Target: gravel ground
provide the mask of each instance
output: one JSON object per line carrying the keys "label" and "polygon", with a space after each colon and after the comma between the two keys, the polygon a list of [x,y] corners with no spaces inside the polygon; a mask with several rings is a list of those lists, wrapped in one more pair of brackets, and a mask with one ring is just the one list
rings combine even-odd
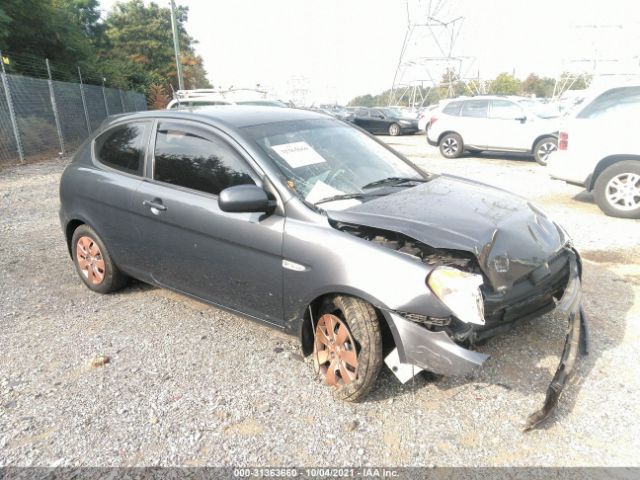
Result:
{"label": "gravel ground", "polygon": [[[524,434],[521,430],[527,415],[540,406],[563,346],[565,324],[552,314],[523,324],[479,349],[493,356],[482,369],[467,378],[417,378],[403,387],[385,369],[373,394],[361,405],[337,402],[313,377],[310,365],[303,361],[295,338],[162,289],[135,283],[118,294],[103,296],[89,292],[79,281],[68,256],[57,217],[59,179],[65,160],[0,169],[0,465],[115,466],[177,465],[329,465],[546,466],[640,466],[639,348],[640,324],[640,222],[609,218],[600,213],[588,193],[547,178],[543,168],[525,158],[488,156],[445,161],[419,136],[386,139],[429,170],[463,175],[512,190],[530,198],[563,223],[584,255],[584,304],[591,321],[591,354],[580,362],[572,384],[567,387],[553,421],[546,428]],[[91,366],[93,357],[106,354],[111,361],[103,366]]]}

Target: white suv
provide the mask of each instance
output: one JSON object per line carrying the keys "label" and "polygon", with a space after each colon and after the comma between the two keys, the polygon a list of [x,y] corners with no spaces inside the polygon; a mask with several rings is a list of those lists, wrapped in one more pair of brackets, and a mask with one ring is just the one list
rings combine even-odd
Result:
{"label": "white suv", "polygon": [[557,119],[545,118],[532,109],[509,97],[483,96],[450,102],[430,120],[427,132],[427,140],[431,145],[438,146],[443,156],[447,158],[456,158],[461,156],[465,150],[474,153],[482,151],[520,152],[533,154],[537,162],[544,166],[550,153],[556,149],[558,124]]}
{"label": "white suv", "polygon": [[551,176],[579,186],[583,186],[589,191],[593,191],[596,202],[602,211],[608,215],[626,218],[640,218],[640,136],[638,128],[640,124],[640,83],[602,89],[588,97],[563,120],[559,136],[559,149],[550,156],[548,170]]}

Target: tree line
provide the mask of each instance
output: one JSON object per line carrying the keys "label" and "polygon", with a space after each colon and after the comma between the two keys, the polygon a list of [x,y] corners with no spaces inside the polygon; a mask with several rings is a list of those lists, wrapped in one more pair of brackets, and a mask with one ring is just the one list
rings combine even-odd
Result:
{"label": "tree line", "polygon": [[[177,89],[177,83],[170,10],[153,2],[145,5],[142,0],[123,0],[117,4],[102,18],[99,0],[3,0],[0,6],[0,49],[3,53],[7,69],[14,73],[30,74],[33,63],[22,59],[48,58],[52,65],[65,66],[74,71],[79,66],[84,72],[92,72],[91,78],[104,79],[107,86],[144,92],[151,103],[166,103],[171,87]],[[188,7],[180,6],[176,10],[177,24],[180,43],[185,88],[206,88],[211,86],[207,79],[202,59],[193,49],[197,42],[186,32],[185,25],[188,18]],[[12,63],[12,58],[19,59]]]}
{"label": "tree line", "polygon": [[[513,75],[505,72],[498,75],[493,79],[482,82],[474,79],[466,81],[462,80],[453,71],[446,71],[443,75],[441,82],[434,88],[418,87],[417,98],[425,98],[424,105],[434,104],[443,99],[465,95],[471,96],[479,94],[520,95],[534,96],[538,98],[550,98],[553,94],[556,80],[549,77],[541,77],[532,72],[522,81]],[[392,98],[392,90],[388,89],[377,95],[368,94],[355,97],[347,104],[351,106],[360,106],[369,107],[389,105]],[[578,79],[569,88],[576,90],[583,89],[587,87],[584,77]],[[408,107],[411,100],[409,95],[405,95],[398,103]],[[568,72],[561,75],[560,81],[569,76]],[[399,96],[396,91],[395,98]]]}

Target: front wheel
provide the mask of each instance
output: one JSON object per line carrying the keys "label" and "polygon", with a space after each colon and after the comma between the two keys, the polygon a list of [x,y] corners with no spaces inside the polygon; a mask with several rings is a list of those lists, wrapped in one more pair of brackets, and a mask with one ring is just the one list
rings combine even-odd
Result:
{"label": "front wheel", "polygon": [[457,158],[461,156],[463,152],[463,142],[461,136],[455,133],[449,133],[444,136],[441,140],[439,146],[440,151],[442,155],[446,158]]}
{"label": "front wheel", "polygon": [[375,310],[370,304],[354,297],[338,295],[325,302],[321,308],[315,331],[313,359],[316,370],[321,376],[326,384],[332,388],[335,397],[342,400],[355,402],[364,398],[374,384],[382,365],[382,343],[379,320]]}
{"label": "front wheel", "polygon": [[400,135],[401,131],[401,129],[399,125],[395,123],[394,123],[389,126],[389,135],[393,136],[397,136]]}
{"label": "front wheel", "polygon": [[619,162],[612,165],[605,169],[597,178],[594,189],[594,196],[597,204],[604,213],[610,216],[636,219],[640,218],[640,161],[627,160]]}
{"label": "front wheel", "polygon": [[547,137],[538,141],[534,147],[534,157],[537,163],[541,165],[546,166],[549,157],[551,153],[557,150],[557,139],[554,137]]}

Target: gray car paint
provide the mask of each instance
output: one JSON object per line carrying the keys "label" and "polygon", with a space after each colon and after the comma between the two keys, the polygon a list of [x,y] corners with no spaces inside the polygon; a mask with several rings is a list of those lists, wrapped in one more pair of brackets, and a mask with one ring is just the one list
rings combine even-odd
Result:
{"label": "gray car paint", "polygon": [[[133,276],[149,282],[168,287],[280,327],[292,334],[300,334],[307,308],[313,300],[329,292],[356,295],[377,306],[389,324],[397,344],[410,336],[414,345],[445,344],[441,334],[438,339],[399,320],[396,311],[443,317],[452,314],[430,291],[424,282],[431,269],[417,260],[333,228],[325,211],[314,211],[279,182],[279,170],[242,130],[243,125],[325,117],[311,112],[269,108],[229,107],[185,112],[149,112],[121,116],[108,120],[97,134],[120,123],[142,119],[168,118],[196,122],[228,140],[253,168],[259,180],[279,203],[272,215],[222,213],[217,206],[216,197],[158,184],[151,179],[151,148],[147,154],[146,178],[140,179],[111,170],[97,163],[85,147],[77,154],[61,180],[61,220],[66,231],[69,222],[78,220],[90,224],[104,240],[120,268]],[[329,217],[403,232],[434,247],[472,250],[489,272],[491,259],[498,254],[508,254],[516,266],[533,268],[545,260],[544,255],[563,242],[558,229],[550,230],[551,223],[519,198],[478,184],[439,177],[441,179],[379,199],[376,215],[374,201],[344,212],[328,212]],[[433,368],[442,362],[456,363],[459,372],[482,361],[466,349],[442,347],[439,361],[425,362]],[[141,209],[142,201],[157,199],[167,203],[167,215],[157,215]],[[522,246],[522,228],[534,228],[541,227],[536,235],[547,235],[541,245],[529,240]],[[284,259],[304,265],[303,272],[282,268]],[[508,285],[514,278],[492,276],[495,285]],[[130,257],[143,250],[144,261]],[[132,248],[132,242],[138,242],[138,249]],[[400,361],[408,360],[403,352]]]}

